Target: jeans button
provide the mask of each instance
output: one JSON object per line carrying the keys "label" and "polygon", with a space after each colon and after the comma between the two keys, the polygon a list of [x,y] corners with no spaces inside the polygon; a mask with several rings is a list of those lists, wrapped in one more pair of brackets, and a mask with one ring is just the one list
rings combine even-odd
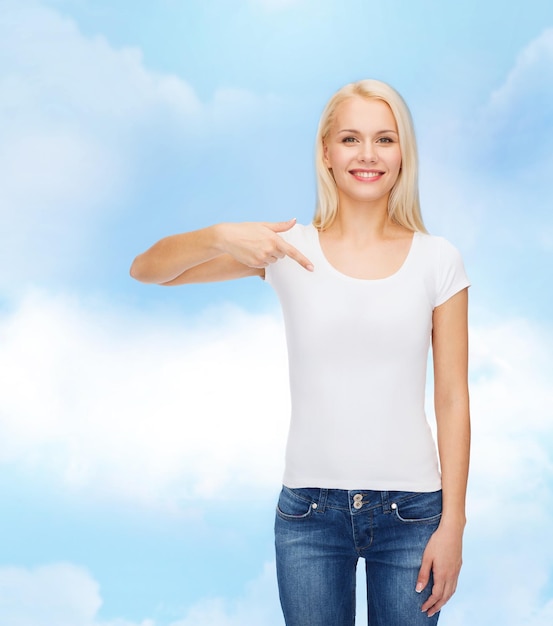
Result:
{"label": "jeans button", "polygon": [[362,508],[363,504],[361,501],[358,500],[353,503],[353,507],[358,510]]}
{"label": "jeans button", "polygon": [[358,493],[353,496],[354,503],[356,501],[362,501],[363,497],[363,495]]}

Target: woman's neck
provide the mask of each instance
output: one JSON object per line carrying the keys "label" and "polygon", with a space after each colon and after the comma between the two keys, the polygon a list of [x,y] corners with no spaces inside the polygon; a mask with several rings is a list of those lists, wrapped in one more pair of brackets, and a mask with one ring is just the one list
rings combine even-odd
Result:
{"label": "woman's neck", "polygon": [[400,231],[405,230],[389,218],[387,206],[389,200],[385,198],[377,203],[368,203],[352,202],[348,199],[340,201],[336,217],[331,226],[326,231],[330,236],[359,242],[380,240],[397,237]]}

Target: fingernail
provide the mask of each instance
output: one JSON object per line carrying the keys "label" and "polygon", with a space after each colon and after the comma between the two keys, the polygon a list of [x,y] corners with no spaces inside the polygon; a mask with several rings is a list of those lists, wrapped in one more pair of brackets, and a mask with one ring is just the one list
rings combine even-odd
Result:
{"label": "fingernail", "polygon": [[420,582],[416,584],[416,589],[415,589],[417,593],[421,593],[424,587],[422,583]]}
{"label": "fingernail", "polygon": [[314,266],[310,264],[309,263],[306,267],[307,270],[312,272],[314,270]]}

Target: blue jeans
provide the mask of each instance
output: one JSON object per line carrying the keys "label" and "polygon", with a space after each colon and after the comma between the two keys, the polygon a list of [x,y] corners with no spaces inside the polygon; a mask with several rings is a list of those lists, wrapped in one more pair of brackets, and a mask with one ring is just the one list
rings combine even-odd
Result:
{"label": "blue jeans", "polygon": [[431,593],[432,579],[422,593],[416,593],[415,587],[424,549],[440,521],[442,501],[441,491],[425,493],[391,491],[343,490],[311,488],[292,489],[283,486],[277,508],[275,528],[276,560],[280,599],[286,626],[352,626],[355,622],[355,590],[357,561],[361,557],[365,559],[367,585],[368,619],[370,626],[436,626],[439,614],[429,618],[420,608]]}

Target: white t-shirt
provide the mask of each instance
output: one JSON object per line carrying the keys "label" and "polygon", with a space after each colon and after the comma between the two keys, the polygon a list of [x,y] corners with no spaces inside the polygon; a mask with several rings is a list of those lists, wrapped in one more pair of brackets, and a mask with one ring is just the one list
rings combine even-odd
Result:
{"label": "white t-shirt", "polygon": [[318,232],[313,225],[297,225],[281,235],[314,263],[315,272],[309,272],[287,256],[266,268],[266,279],[276,290],[282,306],[287,337],[291,396],[291,418],[283,483],[290,488],[311,487],[344,489],[393,490],[428,492],[442,488],[436,448],[425,414],[424,405],[427,360],[431,337],[433,309],[469,285],[459,252],[443,238],[415,232],[410,250],[401,268],[390,277],[374,280],[356,279],[341,273],[326,260],[320,245]]}

